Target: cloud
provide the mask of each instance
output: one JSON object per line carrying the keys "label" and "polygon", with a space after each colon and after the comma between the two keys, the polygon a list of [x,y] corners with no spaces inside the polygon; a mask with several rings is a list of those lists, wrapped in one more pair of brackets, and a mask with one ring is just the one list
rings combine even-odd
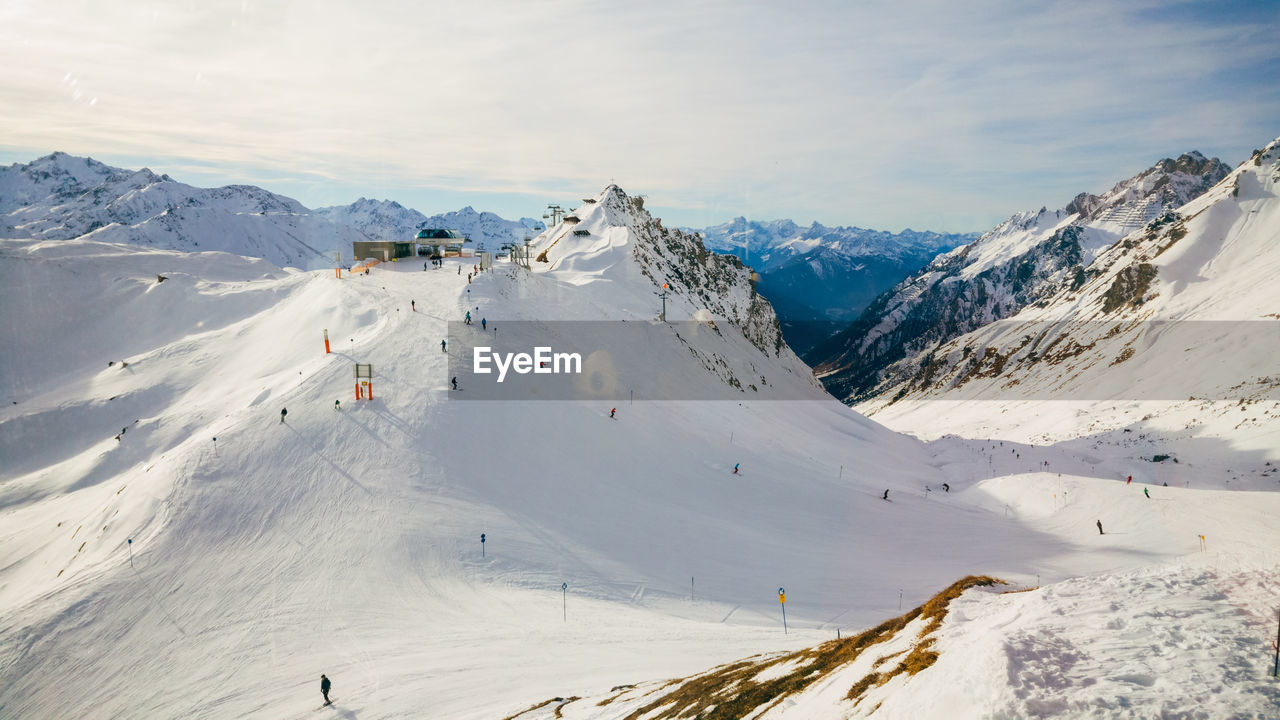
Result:
{"label": "cloud", "polygon": [[10,148],[181,159],[245,174],[396,187],[513,194],[599,187],[612,177],[633,191],[652,194],[651,206],[729,211],[896,228],[981,229],[1020,207],[1060,204],[1080,190],[1098,190],[1159,158],[1191,147],[1236,152],[1271,139],[1280,104],[1279,22],[1255,11],[1213,14],[1155,4],[903,3],[587,3],[260,3],[247,0],[230,4],[15,2],[0,14],[0,61],[9,69],[0,81],[0,145]]}

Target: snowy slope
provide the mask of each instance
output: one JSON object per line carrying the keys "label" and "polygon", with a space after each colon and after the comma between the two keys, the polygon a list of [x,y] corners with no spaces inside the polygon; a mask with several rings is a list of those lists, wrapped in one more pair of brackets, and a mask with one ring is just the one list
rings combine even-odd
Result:
{"label": "snowy slope", "polygon": [[26,164],[15,164],[0,170],[0,237],[64,240],[92,234],[95,240],[193,252],[218,251],[263,258],[277,265],[305,268],[333,267],[335,251],[349,256],[352,241],[369,239],[361,232],[312,213],[298,202],[253,186],[238,185],[209,189],[192,187],[146,169],[133,171],[110,167],[90,159],[55,153]]}
{"label": "snowy slope", "polygon": [[[615,686],[687,675],[755,653],[795,650],[882,621],[968,573],[990,573],[1021,584],[1200,562],[1188,532],[1207,532],[1228,562],[1274,568],[1276,494],[1184,489],[1146,504],[1120,483],[1110,454],[1024,447],[1018,453],[954,439],[928,444],[888,431],[822,394],[778,336],[776,319],[736,260],[698,251],[697,239],[665,228],[612,186],[573,224],[550,229],[536,244],[548,259],[529,272],[504,263],[468,282],[469,265],[427,271],[396,263],[338,280],[331,271],[300,272],[224,253],[186,253],[81,239],[2,241],[0,299],[7,335],[24,341],[0,346],[7,400],[0,411],[0,717],[315,717],[321,671],[334,680],[337,717],[502,718],[562,693],[602,696]],[[454,345],[442,353],[439,340],[464,331],[479,339],[552,320],[652,322],[660,306],[653,293],[668,283],[667,317],[714,327],[716,332],[610,346],[615,357],[671,357],[661,370],[692,385],[729,383],[704,358],[731,351],[725,362],[754,364],[782,401],[739,387],[732,402],[475,402],[447,386]],[[1095,653],[1100,674],[1141,661],[1139,636]],[[1216,698],[1210,714],[1255,714],[1269,698],[1257,694]],[[374,364],[374,400],[352,400],[354,362]],[[1244,638],[1255,620],[1214,615],[1213,628]],[[809,717],[844,717],[838,699],[808,700]],[[913,678],[909,694],[924,701],[943,692],[946,682],[921,691],[928,671]],[[789,635],[779,631],[777,587],[787,587]],[[455,326],[467,309],[491,322],[487,329]],[[1107,507],[1109,535],[1097,537],[1091,523]],[[1027,472],[1044,459],[1066,477]],[[1123,594],[1132,586],[1119,579],[1097,584]],[[1217,509],[1210,523],[1196,521],[1206,504]],[[1199,681],[1191,668],[1177,678],[1189,687]],[[982,675],[1001,693],[1005,675]]]}
{"label": "snowy slope", "polygon": [[849,401],[894,394],[914,374],[925,356],[937,345],[1044,301],[1063,287],[1078,289],[1095,259],[1122,236],[1165,211],[1176,208],[1209,189],[1230,171],[1222,162],[1191,152],[1174,159],[1166,159],[1098,196],[1082,193],[1061,209],[1018,213],[970,244],[940,256],[913,277],[877,298],[852,325],[808,355],[831,392]]}

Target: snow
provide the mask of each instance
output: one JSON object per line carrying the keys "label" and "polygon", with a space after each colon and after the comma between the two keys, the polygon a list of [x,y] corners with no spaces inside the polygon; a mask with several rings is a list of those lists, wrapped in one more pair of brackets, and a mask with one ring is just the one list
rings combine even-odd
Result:
{"label": "snow", "polygon": [[[659,308],[651,275],[678,266],[650,246],[648,222],[608,187],[572,227],[551,228],[535,244],[550,256],[528,272],[505,263],[469,282],[453,262],[426,272],[416,263],[384,263],[366,276],[292,270],[226,253],[161,250],[88,238],[0,240],[0,300],[5,336],[22,340],[0,346],[0,559],[0,715],[16,717],[315,717],[320,672],[332,678],[337,717],[504,718],[555,697],[603,698],[619,685],[663,682],[756,654],[798,650],[878,623],[918,604],[963,574],[988,573],[1040,591],[1016,595],[966,594],[939,633],[937,666],[875,689],[857,709],[843,699],[860,665],[767,712],[762,717],[845,717],[881,704],[878,716],[1070,714],[1084,708],[1106,717],[1193,701],[1213,716],[1262,714],[1276,703],[1263,666],[1280,552],[1275,522],[1280,495],[1207,481],[1192,488],[1148,484],[1152,499],[1119,481],[1136,464],[1127,447],[999,446],[979,435],[926,442],[888,430],[824,395],[790,352],[760,350],[735,325],[751,307],[744,272],[708,303],[693,284],[673,282],[668,318],[715,322],[720,339],[685,338],[694,350],[729,352],[769,377],[778,401],[744,390],[737,402],[473,402],[447,388],[449,356],[438,345],[468,308],[496,325],[553,320],[653,320]],[[617,357],[678,356],[662,370],[689,384],[724,382],[681,346],[652,347],[648,336],[608,348]],[[637,704],[576,701],[563,706],[564,717],[622,717]],[[374,364],[374,400],[353,400],[352,364]],[[1226,444],[1203,449],[1204,462],[1233,463],[1238,450]],[[786,586],[789,633],[783,635],[776,591]],[[556,702],[521,718],[554,716]]]}

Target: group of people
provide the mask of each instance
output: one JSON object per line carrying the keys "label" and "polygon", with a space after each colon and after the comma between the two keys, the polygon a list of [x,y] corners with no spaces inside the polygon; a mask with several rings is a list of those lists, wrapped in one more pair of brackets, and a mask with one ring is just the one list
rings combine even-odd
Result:
{"label": "group of people", "polygon": [[[472,321],[472,316],[470,311],[466,311],[464,318],[464,324],[469,325],[473,324]],[[483,330],[487,330],[487,319],[482,318],[480,322]]]}

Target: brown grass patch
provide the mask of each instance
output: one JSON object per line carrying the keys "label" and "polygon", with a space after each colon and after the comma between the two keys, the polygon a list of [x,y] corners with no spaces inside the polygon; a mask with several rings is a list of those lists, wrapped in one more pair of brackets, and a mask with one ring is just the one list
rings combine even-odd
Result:
{"label": "brown grass patch", "polygon": [[[923,617],[929,620],[918,636],[919,641],[893,669],[885,673],[872,672],[853,686],[846,697],[856,703],[871,686],[878,686],[903,673],[914,675],[932,665],[940,657],[932,647],[934,640],[929,636],[940,627],[950,602],[969,588],[1006,583],[988,576],[969,576],[954,583],[923,605],[855,636],[826,642],[818,646],[761,660],[730,663],[684,681],[673,691],[660,696],[626,716],[626,720],[636,720],[646,716],[654,720],[689,718],[704,720],[735,720],[777,704],[852,662],[867,648],[889,640],[916,618]],[[794,664],[794,668],[779,677],[758,681],[753,679],[764,671],[779,664]]]}
{"label": "brown grass patch", "polygon": [[582,699],[578,696],[574,696],[566,699],[557,706],[555,710],[555,718],[563,718],[562,709],[570,703]]}

